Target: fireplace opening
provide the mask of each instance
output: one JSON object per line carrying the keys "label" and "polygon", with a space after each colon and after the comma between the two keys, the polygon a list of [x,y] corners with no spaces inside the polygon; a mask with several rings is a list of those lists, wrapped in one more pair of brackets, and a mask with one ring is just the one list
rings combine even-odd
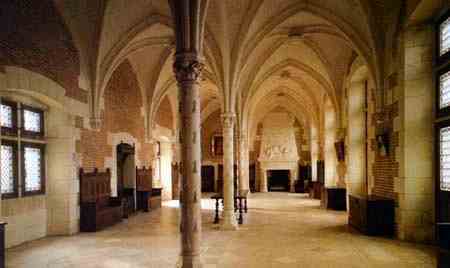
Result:
{"label": "fireplace opening", "polygon": [[290,182],[289,177],[290,173],[289,170],[268,170],[267,172],[268,186],[268,191],[289,191],[290,187]]}

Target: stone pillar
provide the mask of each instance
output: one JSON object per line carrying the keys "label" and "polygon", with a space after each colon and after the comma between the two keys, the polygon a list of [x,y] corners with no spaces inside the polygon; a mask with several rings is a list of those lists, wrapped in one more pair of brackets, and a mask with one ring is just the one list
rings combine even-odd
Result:
{"label": "stone pillar", "polygon": [[268,185],[267,170],[265,169],[261,169],[261,175],[260,188],[260,192],[264,192],[262,193],[268,192]]}
{"label": "stone pillar", "polygon": [[180,131],[181,155],[180,169],[181,173],[181,191],[180,195],[181,219],[180,229],[181,233],[181,258],[178,267],[187,268],[195,268],[202,267],[200,252],[201,234],[201,156],[200,107],[199,88],[200,76],[203,65],[202,60],[204,29],[208,0],[169,0],[170,7],[175,27],[174,31],[176,48],[174,66],[174,70],[179,90]]}
{"label": "stone pillar", "polygon": [[399,147],[391,146],[391,151],[399,162],[399,177],[394,179],[394,190],[398,195],[398,206],[396,213],[399,238],[403,240],[422,242],[429,242],[434,241],[434,224],[435,216],[434,190],[435,175],[433,171],[433,120],[434,94],[430,93],[436,90],[433,82],[432,61],[434,38],[432,25],[422,25],[415,27],[410,27],[405,30],[403,44],[403,72],[399,72],[400,80],[399,88],[392,89],[400,92],[394,96],[394,101],[398,102],[399,118],[395,118],[393,123],[394,131],[399,133]]}
{"label": "stone pillar", "polygon": [[312,126],[311,131],[310,147],[311,149],[311,176],[312,181],[317,181],[317,164],[319,152],[319,141],[318,132],[317,128],[313,127]]}
{"label": "stone pillar", "polygon": [[347,188],[349,193],[354,194],[366,194],[365,169],[365,126],[364,95],[365,85],[364,81],[355,81],[350,84],[348,100],[348,117],[349,127],[347,131],[348,135],[348,156],[347,161],[348,165],[347,170],[348,170],[347,177]]}
{"label": "stone pillar", "polygon": [[47,158],[47,162],[50,163],[47,173],[47,215],[48,219],[47,224],[47,235],[70,235],[78,232],[79,228],[79,203],[79,184],[78,167],[80,167],[80,160],[76,152],[76,137],[79,135],[75,129],[74,118],[61,110],[52,107],[47,114],[47,145],[46,150]]}
{"label": "stone pillar", "polygon": [[295,183],[297,180],[297,169],[299,168],[295,168],[290,170],[290,191],[291,193],[295,193]]}
{"label": "stone pillar", "polygon": [[239,190],[243,191],[244,190],[248,190],[250,189],[249,184],[249,154],[247,142],[245,135],[241,135],[240,144],[240,156],[239,161],[240,159],[239,172],[239,179],[240,181],[239,186]]}
{"label": "stone pillar", "polygon": [[224,174],[223,187],[224,207],[223,212],[223,220],[222,229],[227,230],[237,230],[237,224],[236,217],[234,211],[234,143],[234,123],[235,115],[231,113],[226,113],[222,115],[223,121],[222,128],[223,126],[223,170]]}
{"label": "stone pillar", "polygon": [[199,76],[201,71],[202,65],[199,60],[191,55],[186,55],[180,54],[175,57],[174,69],[179,89],[179,105],[181,113],[181,123],[180,127],[181,131],[180,141],[181,145],[181,191],[180,195],[181,217],[181,241],[182,243],[181,262],[180,266],[184,268],[191,267],[201,267],[200,254],[201,230],[201,181],[200,172],[201,168],[200,123],[200,117]]}
{"label": "stone pillar", "polygon": [[325,172],[325,186],[327,187],[336,186],[336,175],[337,177],[336,170],[337,163],[335,147],[336,135],[336,116],[334,108],[332,103],[329,98],[326,102],[325,107],[324,130],[325,134],[324,141],[324,150]]}

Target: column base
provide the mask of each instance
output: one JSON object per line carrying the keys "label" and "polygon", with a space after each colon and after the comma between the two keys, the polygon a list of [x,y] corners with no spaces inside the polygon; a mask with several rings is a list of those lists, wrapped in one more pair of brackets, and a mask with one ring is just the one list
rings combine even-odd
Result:
{"label": "column base", "polygon": [[203,262],[202,264],[200,255],[190,256],[183,256],[183,255],[179,257],[179,261],[177,263],[176,268],[202,268],[203,266]]}
{"label": "column base", "polygon": [[223,213],[223,220],[220,226],[220,229],[226,231],[233,231],[238,230],[238,225],[235,214],[234,215],[234,210],[224,210]]}
{"label": "column base", "polygon": [[267,193],[268,192],[267,188],[264,188],[259,190],[261,191],[259,192],[263,193]]}

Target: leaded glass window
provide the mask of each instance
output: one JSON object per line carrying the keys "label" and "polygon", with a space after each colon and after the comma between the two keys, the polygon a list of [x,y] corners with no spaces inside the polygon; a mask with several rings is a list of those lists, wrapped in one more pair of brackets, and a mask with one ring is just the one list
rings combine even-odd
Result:
{"label": "leaded glass window", "polygon": [[450,127],[440,128],[440,189],[446,191],[450,191]]}
{"label": "leaded glass window", "polygon": [[450,18],[448,18],[440,25],[439,34],[439,55],[441,56],[445,54],[450,51]]}
{"label": "leaded glass window", "polygon": [[41,113],[32,111],[30,110],[24,109],[23,116],[24,124],[24,130],[34,132],[41,132]]}
{"label": "leaded glass window", "polygon": [[0,125],[3,127],[12,128],[13,126],[13,109],[11,106],[7,105],[1,104],[0,113]]}
{"label": "leaded glass window", "polygon": [[23,161],[24,169],[23,167],[24,172],[25,192],[41,191],[42,173],[42,152],[40,148],[28,147],[24,147],[24,157]]}
{"label": "leaded glass window", "polygon": [[14,185],[15,178],[14,169],[14,147],[10,145],[3,145],[2,143],[0,151],[1,179],[1,194],[10,194],[15,192]]}
{"label": "leaded glass window", "polygon": [[447,72],[439,76],[439,89],[440,93],[439,108],[442,109],[450,106],[450,71]]}

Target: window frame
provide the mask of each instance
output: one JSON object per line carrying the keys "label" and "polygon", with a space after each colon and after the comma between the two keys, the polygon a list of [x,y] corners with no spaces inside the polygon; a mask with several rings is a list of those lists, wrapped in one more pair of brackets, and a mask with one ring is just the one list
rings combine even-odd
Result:
{"label": "window frame", "polygon": [[443,13],[435,23],[435,34],[436,46],[435,56],[437,64],[437,65],[441,65],[448,62],[450,59],[450,50],[445,53],[442,55],[440,55],[441,44],[440,37],[440,28],[443,22],[445,22],[449,17],[450,19],[450,9]]}
{"label": "window frame", "polygon": [[[45,122],[44,115],[44,111],[41,109],[26,105],[21,103],[21,110],[20,108],[21,116],[21,137],[23,138],[38,139],[43,139],[45,134],[45,128],[44,130],[45,125],[44,120]],[[38,113],[40,118],[40,132],[29,131],[25,130],[25,125],[24,114],[25,110],[32,111],[30,112]]]}
{"label": "window frame", "polygon": [[5,105],[11,107],[12,111],[12,128],[1,126],[1,135],[14,137],[18,136],[18,103],[16,102],[5,100],[2,99],[1,102],[2,105]]}
{"label": "window frame", "polygon": [[[23,197],[37,195],[41,195],[45,194],[46,190],[46,163],[45,159],[46,155],[45,152],[46,148],[46,144],[41,143],[27,142],[21,142],[21,147],[20,151],[21,155],[21,161],[20,165],[21,171],[22,183],[21,188]],[[40,160],[41,164],[41,168],[40,172],[41,174],[41,178],[40,182],[41,188],[38,190],[30,191],[26,191],[25,161],[25,148],[37,148],[41,150],[41,158]]]}
{"label": "window frame", "polygon": [[1,145],[9,146],[13,147],[13,158],[14,156],[13,165],[13,192],[11,193],[1,193],[1,198],[4,199],[8,199],[17,198],[19,195],[19,172],[18,165],[19,167],[18,150],[18,143],[19,142],[6,139],[2,139],[1,141]]}
{"label": "window frame", "polygon": [[445,74],[445,73],[450,72],[450,64],[448,64],[439,68],[438,66],[436,73],[435,71],[435,87],[437,92],[436,97],[436,116],[439,118],[450,116],[450,105],[446,107],[441,109],[440,106],[441,91],[440,84],[440,77]]}

